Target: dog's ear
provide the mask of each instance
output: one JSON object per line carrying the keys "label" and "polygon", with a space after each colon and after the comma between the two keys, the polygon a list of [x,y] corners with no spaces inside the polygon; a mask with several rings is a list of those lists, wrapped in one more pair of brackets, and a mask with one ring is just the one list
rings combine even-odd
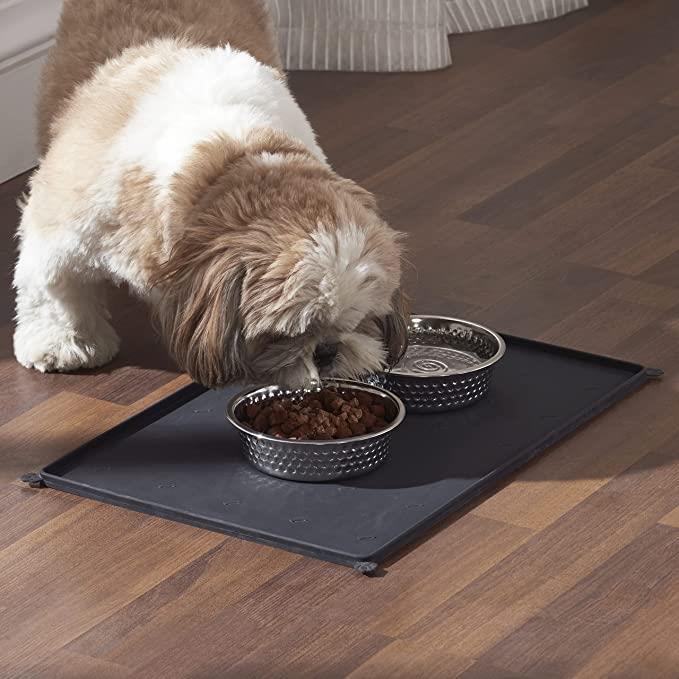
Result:
{"label": "dog's ear", "polygon": [[378,320],[387,352],[387,362],[389,367],[393,367],[402,359],[406,352],[408,345],[409,301],[400,288],[394,292],[392,299],[392,311],[386,316]]}
{"label": "dog's ear", "polygon": [[230,254],[226,253],[222,256],[195,257],[183,262],[179,254],[171,258],[172,271],[166,271],[156,311],[162,334],[175,361],[197,382],[209,388],[216,388],[247,377],[248,372],[240,309],[244,270],[243,264]]}

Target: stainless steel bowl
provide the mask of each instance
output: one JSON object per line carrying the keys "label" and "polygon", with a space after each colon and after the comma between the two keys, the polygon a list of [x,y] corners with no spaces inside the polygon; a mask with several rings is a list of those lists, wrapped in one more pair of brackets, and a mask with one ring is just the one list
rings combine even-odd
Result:
{"label": "stainless steel bowl", "polygon": [[232,399],[227,408],[227,418],[240,432],[243,454],[253,466],[271,476],[298,481],[316,482],[342,479],[366,474],[381,465],[388,457],[392,432],[400,425],[405,416],[405,406],[399,398],[380,387],[347,380],[330,380],[322,385],[367,392],[382,399],[388,417],[392,420],[387,428],[379,432],[355,437],[325,441],[296,441],[281,439],[257,432],[240,421],[247,405],[275,398],[286,398],[298,400],[322,388],[291,390],[276,385],[246,391]]}
{"label": "stainless steel bowl", "polygon": [[409,325],[409,347],[403,359],[391,370],[370,378],[369,383],[381,386],[399,396],[404,402],[409,412],[439,412],[452,410],[471,405],[486,395],[489,388],[493,367],[504,355],[506,349],[504,340],[496,333],[478,324],[458,319],[438,316],[413,315]]}

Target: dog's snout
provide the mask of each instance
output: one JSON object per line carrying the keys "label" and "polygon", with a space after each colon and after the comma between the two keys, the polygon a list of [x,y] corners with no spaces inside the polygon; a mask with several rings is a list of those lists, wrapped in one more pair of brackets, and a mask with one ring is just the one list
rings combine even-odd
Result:
{"label": "dog's snout", "polygon": [[338,345],[334,343],[321,343],[316,348],[314,355],[314,361],[318,367],[326,367],[332,364],[338,353]]}

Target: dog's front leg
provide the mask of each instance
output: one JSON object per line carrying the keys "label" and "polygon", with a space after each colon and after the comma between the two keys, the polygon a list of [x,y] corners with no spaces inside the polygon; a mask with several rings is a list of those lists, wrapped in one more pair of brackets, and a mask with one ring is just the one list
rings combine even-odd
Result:
{"label": "dog's front leg", "polygon": [[16,328],[14,336],[14,350],[16,358],[23,366],[44,372],[57,371],[63,372],[102,366],[114,358],[119,348],[119,338],[109,322],[110,316],[105,306],[101,284],[87,275],[73,270],[68,264],[69,258],[62,241],[55,239],[39,239],[32,234],[23,238],[19,260],[16,269],[14,283],[17,292],[16,311]]}

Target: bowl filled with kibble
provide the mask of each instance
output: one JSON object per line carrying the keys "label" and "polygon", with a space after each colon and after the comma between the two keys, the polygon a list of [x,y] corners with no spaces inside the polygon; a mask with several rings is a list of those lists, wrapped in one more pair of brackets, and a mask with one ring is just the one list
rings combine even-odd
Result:
{"label": "bowl filled with kibble", "polygon": [[400,425],[405,416],[405,408],[400,399],[383,388],[347,380],[331,380],[321,385],[294,390],[274,385],[248,390],[233,398],[227,408],[227,419],[239,430],[244,455],[253,466],[267,474],[281,478],[312,482],[336,480],[366,474],[381,465],[388,457],[392,432]]}

